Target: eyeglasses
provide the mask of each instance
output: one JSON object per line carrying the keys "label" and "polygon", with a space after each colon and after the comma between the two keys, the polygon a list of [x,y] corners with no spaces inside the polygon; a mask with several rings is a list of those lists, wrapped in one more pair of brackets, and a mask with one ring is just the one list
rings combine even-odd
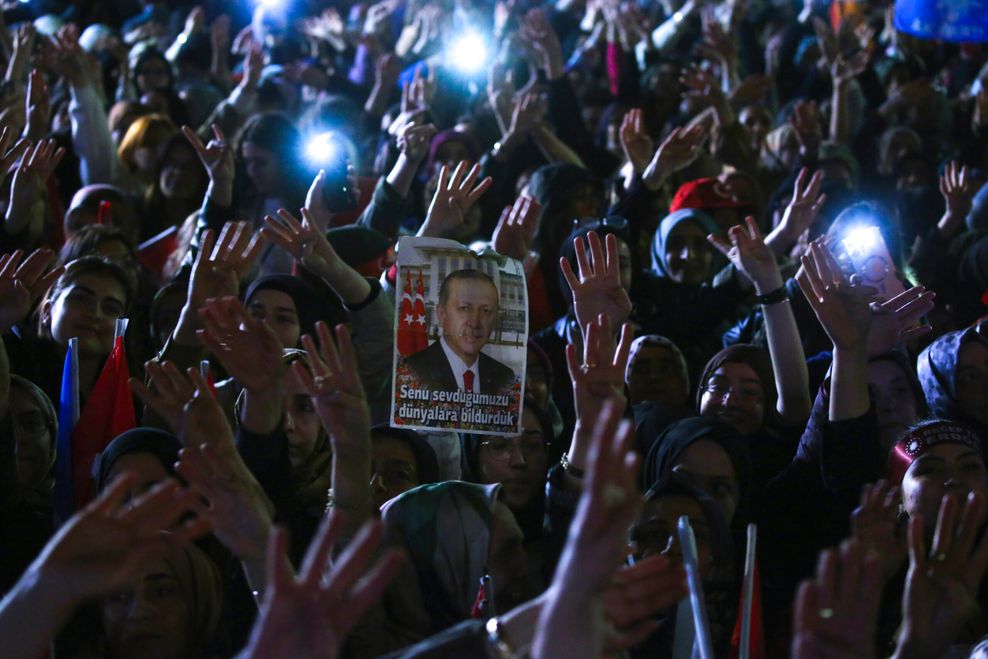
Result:
{"label": "eyeglasses", "polygon": [[390,490],[401,489],[409,489],[419,484],[419,478],[410,465],[406,467],[388,466],[375,470],[372,475],[371,482],[378,478],[384,487]]}
{"label": "eyeglasses", "polygon": [[482,441],[479,445],[487,448],[492,458],[497,461],[504,462],[510,459],[516,445],[518,446],[525,461],[545,455],[547,448],[547,444],[540,434],[533,433],[514,437],[495,437]]}
{"label": "eyeglasses", "polygon": [[730,393],[734,396],[744,405],[754,405],[763,401],[763,393],[760,387],[753,384],[749,385],[743,384],[737,387],[733,386],[723,379],[710,379],[704,387],[704,390],[713,396],[723,399]]}

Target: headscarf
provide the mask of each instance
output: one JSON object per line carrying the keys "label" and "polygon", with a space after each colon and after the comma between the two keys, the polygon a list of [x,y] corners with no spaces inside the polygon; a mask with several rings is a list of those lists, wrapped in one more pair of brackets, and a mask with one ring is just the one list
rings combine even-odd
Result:
{"label": "headscarf", "polygon": [[54,467],[56,459],[57,416],[54,406],[42,389],[29,380],[17,374],[10,374],[10,387],[20,389],[30,397],[44,416],[45,422],[49,437],[50,448],[45,478],[34,487],[26,491],[18,491],[17,498],[22,502],[30,506],[50,506],[54,481]]}
{"label": "headscarf", "polygon": [[939,444],[954,443],[970,447],[981,455],[981,441],[978,435],[969,427],[950,421],[939,419],[922,422],[905,433],[895,444],[890,454],[888,467],[890,482],[897,485],[901,483],[910,465],[929,449]]}
{"label": "headscarf", "polygon": [[988,346],[988,340],[973,326],[962,330],[944,334],[927,346],[921,353],[917,362],[917,373],[925,395],[927,405],[931,414],[940,418],[971,422],[959,408],[956,398],[956,376],[959,353],[963,344],[973,341],[979,341]]}
{"label": "headscarf", "polygon": [[728,347],[715,354],[708,362],[703,371],[698,383],[696,400],[697,412],[699,412],[702,397],[704,393],[706,384],[716,371],[725,363],[739,363],[747,365],[755,372],[761,382],[765,397],[765,414],[762,426],[777,416],[777,391],[770,354],[766,349],[756,345],[739,343]]}
{"label": "headscarf", "polygon": [[736,518],[744,519],[751,486],[751,460],[747,444],[733,427],[718,419],[707,417],[690,417],[673,423],[656,439],[649,449],[643,467],[643,489],[649,490],[658,482],[670,474],[677,459],[683,451],[691,445],[701,440],[710,440],[721,446],[728,455],[734,468],[740,493]]}
{"label": "headscarf", "polygon": [[[332,447],[324,427],[320,423],[318,436],[311,455],[299,466],[293,469],[291,476],[292,486],[298,501],[306,511],[321,516],[325,509],[332,480]],[[303,350],[287,349],[283,351],[283,361],[290,368],[295,361],[300,361],[310,370],[307,354]]]}
{"label": "headscarf", "polygon": [[[248,288],[243,298],[245,305],[249,305],[251,298],[257,293],[263,290],[276,290],[284,293],[290,297],[295,304],[300,326],[300,334],[306,334],[315,335],[315,323],[321,319],[331,324],[334,319],[335,315],[312,286],[301,278],[285,274],[273,274],[258,278]],[[296,346],[285,346],[292,349]]]}
{"label": "headscarf", "polygon": [[96,488],[98,492],[103,490],[108,484],[109,475],[115,463],[123,456],[136,453],[149,454],[158,460],[168,474],[174,474],[174,465],[178,460],[182,444],[171,434],[159,429],[147,427],[138,427],[127,431],[119,435],[111,441],[97,458],[96,476]]}
{"label": "headscarf", "polygon": [[429,616],[433,634],[469,618],[487,564],[494,511],[500,484],[481,485],[459,481],[447,481],[417,487],[394,498],[382,508],[382,519],[388,533],[394,535],[407,552],[412,566],[417,576],[423,603]]}
{"label": "headscarf", "polygon": [[171,551],[164,559],[173,572],[189,608],[194,628],[194,638],[198,646],[208,651],[214,648],[218,641],[224,594],[223,582],[218,568],[203,550],[193,544]]}
{"label": "headscarf", "polygon": [[415,431],[402,428],[395,428],[386,423],[382,423],[372,427],[372,435],[382,435],[399,440],[408,445],[416,459],[419,481],[418,485],[430,484],[439,481],[439,472],[438,459],[435,451],[429,443]]}
{"label": "headscarf", "polygon": [[667,241],[673,230],[683,222],[694,222],[699,224],[705,233],[715,233],[719,230],[713,219],[703,211],[691,208],[685,208],[671,213],[662,220],[653,237],[651,252],[652,257],[651,270],[661,278],[668,278],[669,274],[665,257]]}
{"label": "headscarf", "polygon": [[660,347],[669,351],[677,365],[686,387],[686,394],[683,399],[688,399],[689,387],[689,372],[687,362],[682,352],[676,344],[671,340],[663,336],[655,334],[647,334],[638,337],[633,341],[629,352],[628,365],[625,374],[625,381],[629,381],[630,367],[635,355],[645,347]]}
{"label": "headscarf", "polygon": [[478,162],[482,151],[476,139],[470,134],[450,128],[439,132],[431,139],[427,158],[425,172],[432,172],[436,164],[438,153],[442,146],[451,142],[458,142],[468,151],[470,162]]}

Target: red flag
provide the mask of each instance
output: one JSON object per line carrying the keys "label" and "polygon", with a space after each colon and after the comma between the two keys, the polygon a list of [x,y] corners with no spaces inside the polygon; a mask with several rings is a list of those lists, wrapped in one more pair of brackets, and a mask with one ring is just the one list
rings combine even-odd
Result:
{"label": "red flag", "polygon": [[178,239],[178,232],[176,227],[171,227],[137,246],[137,261],[157,277],[160,277],[163,269],[179,246]]}
{"label": "red flag", "polygon": [[136,426],[136,417],[130,388],[128,383],[129,373],[122,335],[114,340],[114,346],[92,391],[81,412],[72,434],[72,447],[73,497],[75,508],[79,509],[92,499],[92,466],[98,454],[119,434]]}
{"label": "red flag", "polygon": [[[752,585],[752,602],[751,611],[749,655],[750,659],[765,659],[765,638],[763,628],[763,622],[760,587],[760,578],[756,560],[754,567]],[[735,627],[732,633],[730,659],[738,659],[741,642],[742,613],[743,609],[744,594],[742,590]]]}
{"label": "red flag", "polygon": [[414,326],[417,350],[425,350],[428,346],[428,337],[426,317],[424,286],[422,272],[420,269],[419,273],[413,309],[414,319]]}
{"label": "red flag", "polygon": [[410,273],[406,270],[405,285],[400,304],[396,342],[399,355],[406,356],[413,354],[419,350],[414,323],[414,316],[412,296],[412,287],[410,277]]}

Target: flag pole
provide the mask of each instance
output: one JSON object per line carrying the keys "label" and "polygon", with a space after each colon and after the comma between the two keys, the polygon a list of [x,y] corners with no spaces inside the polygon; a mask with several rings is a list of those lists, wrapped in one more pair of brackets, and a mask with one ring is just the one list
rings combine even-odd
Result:
{"label": "flag pole", "polygon": [[739,659],[750,659],[750,646],[754,577],[757,537],[757,527],[754,523],[747,525],[747,542],[743,582],[743,591],[742,620]]}
{"label": "flag pole", "polygon": [[697,547],[694,533],[688,518],[684,515],[678,519],[678,533],[685,566],[687,574],[694,625],[696,631],[695,642],[699,650],[700,659],[715,659],[712,644],[704,597],[702,582],[699,569]]}

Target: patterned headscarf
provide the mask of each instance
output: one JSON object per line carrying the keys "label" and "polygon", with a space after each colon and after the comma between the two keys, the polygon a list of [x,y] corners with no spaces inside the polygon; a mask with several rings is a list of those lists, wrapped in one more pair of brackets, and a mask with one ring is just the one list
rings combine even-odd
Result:
{"label": "patterned headscarf", "polygon": [[407,552],[418,579],[423,604],[428,612],[433,634],[470,618],[478,587],[487,565],[494,509],[500,484],[482,485],[457,481],[446,482],[420,486],[406,492],[387,503],[382,509],[382,519],[388,532],[401,542]]}
{"label": "patterned headscarf", "polygon": [[926,398],[927,405],[931,414],[937,417],[962,421],[970,421],[959,408],[956,398],[956,378],[959,352],[963,344],[972,341],[980,341],[988,346],[988,339],[981,335],[974,326],[963,330],[944,334],[925,348],[918,358],[917,373]]}

